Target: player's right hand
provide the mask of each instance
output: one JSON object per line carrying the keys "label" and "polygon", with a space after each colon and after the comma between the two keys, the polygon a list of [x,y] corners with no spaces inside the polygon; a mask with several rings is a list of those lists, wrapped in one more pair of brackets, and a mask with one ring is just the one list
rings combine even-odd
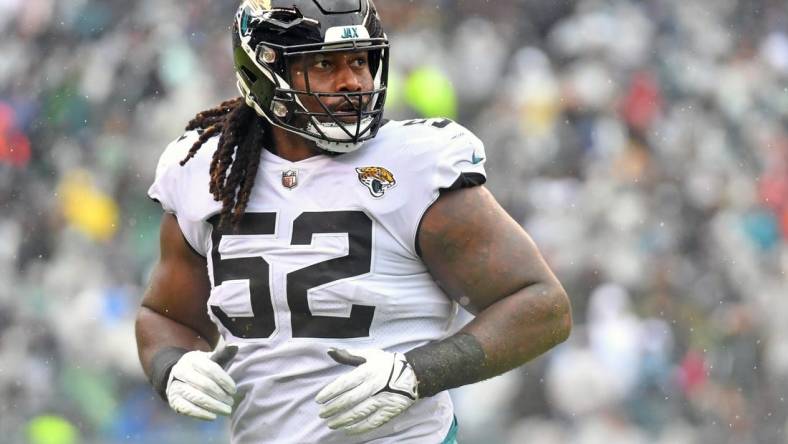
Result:
{"label": "player's right hand", "polygon": [[204,420],[214,420],[219,415],[230,415],[233,405],[233,396],[236,392],[236,384],[222,367],[238,351],[236,346],[226,346],[213,354],[208,352],[192,351],[183,355],[172,368],[168,380],[166,391],[168,402],[172,409],[181,414]]}

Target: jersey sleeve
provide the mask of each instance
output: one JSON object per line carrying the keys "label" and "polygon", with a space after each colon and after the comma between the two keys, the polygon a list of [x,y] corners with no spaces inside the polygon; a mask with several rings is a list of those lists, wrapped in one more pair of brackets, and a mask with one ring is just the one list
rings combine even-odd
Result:
{"label": "jersey sleeve", "polygon": [[410,237],[411,245],[415,254],[420,256],[421,252],[418,245],[418,233],[425,213],[439,197],[442,192],[481,185],[485,183],[487,176],[484,166],[486,159],[485,149],[482,141],[470,131],[457,123],[452,122],[447,127],[433,130],[435,138],[431,139],[425,148],[427,161],[422,163],[426,168],[420,172],[431,179],[426,180],[426,187],[419,187],[419,191],[414,193],[414,204],[409,211],[416,224],[410,227]]}
{"label": "jersey sleeve", "polygon": [[156,170],[154,181],[148,190],[148,196],[153,200],[161,205],[164,211],[177,215],[178,211],[179,195],[179,175],[180,162],[185,156],[197,137],[196,133],[186,133],[168,145],[160,157]]}
{"label": "jersey sleeve", "polygon": [[[185,158],[192,146],[199,136],[198,132],[189,132],[169,144],[162,154],[158,163],[154,180],[148,191],[148,196],[153,200],[159,203],[164,211],[175,215],[182,234],[190,247],[200,255],[205,256],[207,252],[208,231],[204,222],[196,215],[193,202],[189,204],[189,199],[193,198],[195,177],[195,164],[199,163],[197,158],[193,159],[185,167],[179,164]],[[207,184],[207,172],[200,181]]]}
{"label": "jersey sleeve", "polygon": [[[436,183],[433,191],[437,193],[442,191],[482,185],[486,182],[486,173],[484,167],[486,156],[484,146],[480,139],[468,130],[457,124],[453,124],[459,132],[451,137],[447,145],[440,151],[435,174]],[[437,194],[433,197],[437,199]]]}

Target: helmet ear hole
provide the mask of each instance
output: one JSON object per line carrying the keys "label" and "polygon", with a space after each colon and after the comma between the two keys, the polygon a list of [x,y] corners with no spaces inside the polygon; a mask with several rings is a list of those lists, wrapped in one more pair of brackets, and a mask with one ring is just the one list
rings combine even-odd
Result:
{"label": "helmet ear hole", "polygon": [[252,84],[258,81],[258,77],[245,66],[241,66],[240,69],[241,74],[243,75],[249,84]]}

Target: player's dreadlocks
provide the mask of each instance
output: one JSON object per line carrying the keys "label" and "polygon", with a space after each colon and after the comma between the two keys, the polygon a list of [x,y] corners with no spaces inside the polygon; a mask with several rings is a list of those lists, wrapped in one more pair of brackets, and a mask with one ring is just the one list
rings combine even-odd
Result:
{"label": "player's dreadlocks", "polygon": [[242,97],[224,101],[218,106],[198,113],[187,125],[186,130],[197,130],[201,133],[185,158],[179,164],[184,166],[210,138],[220,133],[219,141],[210,166],[210,179],[209,190],[216,201],[222,202],[222,207],[219,226],[224,226],[228,219],[236,228],[244,213],[254,184],[264,143],[265,126],[255,111],[245,103]]}

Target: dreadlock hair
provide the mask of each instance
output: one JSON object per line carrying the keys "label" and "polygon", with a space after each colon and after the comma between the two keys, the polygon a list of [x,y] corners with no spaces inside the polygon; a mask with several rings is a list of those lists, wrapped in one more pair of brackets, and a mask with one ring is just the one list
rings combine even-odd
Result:
{"label": "dreadlock hair", "polygon": [[218,145],[211,162],[209,190],[216,201],[222,202],[222,209],[220,215],[219,227],[224,227],[228,220],[236,230],[248,204],[260,161],[261,151],[265,142],[265,127],[263,122],[252,108],[247,106],[243,98],[238,97],[223,102],[218,106],[198,113],[186,126],[186,131],[197,130],[200,135],[184,159],[180,162],[181,166],[185,165],[209,139],[220,133]]}

